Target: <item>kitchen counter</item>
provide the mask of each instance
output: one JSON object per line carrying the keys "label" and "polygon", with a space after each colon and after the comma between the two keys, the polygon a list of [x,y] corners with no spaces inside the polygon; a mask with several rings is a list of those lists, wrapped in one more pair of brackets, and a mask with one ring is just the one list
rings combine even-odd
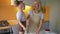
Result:
{"label": "kitchen counter", "polygon": [[0,26],[0,30],[3,29],[11,28],[13,26],[18,24],[17,21],[18,20],[7,20],[9,24],[9,26],[1,27]]}
{"label": "kitchen counter", "polygon": [[18,24],[17,20],[7,20],[11,26],[13,26],[17,24]]}

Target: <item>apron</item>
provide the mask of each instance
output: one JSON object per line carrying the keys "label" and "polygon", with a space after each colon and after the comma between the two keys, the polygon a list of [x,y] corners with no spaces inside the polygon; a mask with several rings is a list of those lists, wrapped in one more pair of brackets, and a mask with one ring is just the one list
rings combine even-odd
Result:
{"label": "apron", "polygon": [[40,16],[36,15],[38,14],[32,14],[34,15],[30,16],[30,22],[29,29],[29,33],[32,32],[30,33],[35,33],[37,30],[39,26],[40,22]]}

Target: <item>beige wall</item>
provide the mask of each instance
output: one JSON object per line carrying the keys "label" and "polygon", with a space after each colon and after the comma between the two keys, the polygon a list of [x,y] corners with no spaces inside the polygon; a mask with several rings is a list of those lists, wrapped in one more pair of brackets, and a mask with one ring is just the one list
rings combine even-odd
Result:
{"label": "beige wall", "polygon": [[60,14],[59,16],[60,12],[60,0],[49,0],[51,1],[46,0],[48,1],[46,5],[48,5],[49,3],[50,7],[50,27],[51,31],[58,32],[56,33],[60,34],[60,26],[59,28],[60,24]]}

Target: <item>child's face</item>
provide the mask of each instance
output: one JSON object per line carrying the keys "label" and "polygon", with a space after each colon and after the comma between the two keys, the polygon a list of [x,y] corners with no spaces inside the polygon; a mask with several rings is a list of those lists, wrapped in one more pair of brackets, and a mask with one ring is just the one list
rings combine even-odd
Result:
{"label": "child's face", "polygon": [[19,9],[24,10],[25,9],[25,5],[26,4],[22,3],[18,6]]}
{"label": "child's face", "polygon": [[38,2],[34,2],[34,9],[38,9],[39,7],[39,6]]}

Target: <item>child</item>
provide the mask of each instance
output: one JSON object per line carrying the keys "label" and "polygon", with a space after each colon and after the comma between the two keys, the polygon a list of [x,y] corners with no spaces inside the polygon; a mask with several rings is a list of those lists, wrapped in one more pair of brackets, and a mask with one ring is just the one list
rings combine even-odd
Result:
{"label": "child", "polygon": [[27,19],[28,19],[29,25],[26,25],[30,27],[28,27],[29,29],[28,28],[29,32],[27,33],[32,34],[39,34],[40,31],[43,23],[42,24],[43,20],[43,13],[41,11],[41,5],[39,5],[39,4],[36,0],[34,3],[34,10],[29,11],[28,15],[29,15]]}
{"label": "child", "polygon": [[18,8],[18,12],[17,12],[16,16],[19,26],[19,34],[24,34],[24,32],[26,29],[26,20],[25,15],[23,11],[25,9],[25,5],[23,1],[18,1],[16,0],[16,4]]}

